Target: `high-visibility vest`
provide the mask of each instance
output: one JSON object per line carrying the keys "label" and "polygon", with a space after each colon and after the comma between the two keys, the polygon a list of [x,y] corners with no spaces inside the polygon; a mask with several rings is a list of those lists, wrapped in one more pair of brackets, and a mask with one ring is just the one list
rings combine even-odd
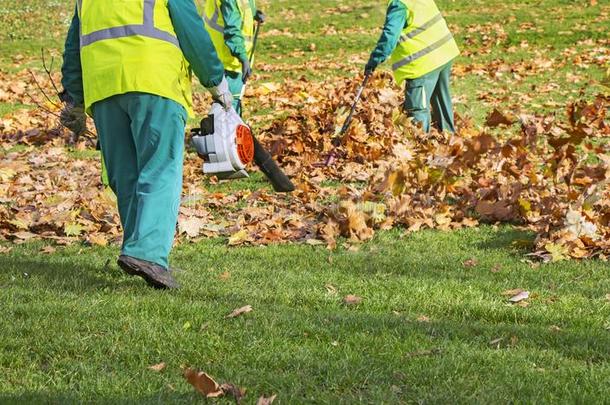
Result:
{"label": "high-visibility vest", "polygon": [[[237,57],[233,56],[230,50],[225,43],[224,36],[224,20],[220,8],[222,0],[206,0],[204,12],[204,18],[205,26],[212,40],[219,58],[227,71],[241,72],[241,63]],[[249,0],[236,0],[242,20],[242,24],[241,31],[244,38],[247,57],[251,59],[251,55],[253,48],[253,39],[255,27],[254,22],[254,12],[250,6]]]}
{"label": "high-visibility vest", "polygon": [[407,8],[407,23],[402,32],[399,42],[390,59],[396,81],[400,84],[405,80],[418,78],[446,64],[459,55],[459,49],[441,13],[433,0],[400,0]]}
{"label": "high-visibility vest", "polygon": [[140,92],[152,94],[171,99],[184,106],[188,113],[192,116],[192,96],[190,67],[181,50],[168,10],[168,0],[77,0],[78,13],[80,20],[80,40],[85,106],[86,110],[90,113],[92,104],[113,96],[130,92]]}

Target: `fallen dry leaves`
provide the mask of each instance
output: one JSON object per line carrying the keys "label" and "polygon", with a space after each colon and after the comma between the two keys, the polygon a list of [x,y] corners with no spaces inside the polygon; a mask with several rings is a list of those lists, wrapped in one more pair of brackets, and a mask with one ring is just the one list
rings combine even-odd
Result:
{"label": "fallen dry leaves", "polygon": [[466,260],[462,263],[465,268],[472,268],[477,266],[478,264],[478,260],[475,258],[471,258]]}
{"label": "fallen dry leaves", "polygon": [[217,398],[226,395],[230,395],[233,397],[237,404],[240,404],[245,394],[245,390],[238,387],[233,384],[229,383],[218,384],[215,380],[206,373],[192,368],[185,368],[183,371],[183,375],[186,380],[190,384],[201,394],[207,398]]}
{"label": "fallen dry leaves", "polygon": [[[220,192],[211,191],[202,183],[201,162],[194,154],[187,154],[184,172],[184,194],[178,229],[182,241],[197,241],[203,238],[224,236],[230,246],[300,242],[315,245],[323,243],[334,250],[339,236],[348,238],[347,248],[358,250],[358,243],[371,239],[378,230],[400,227],[411,233],[426,228],[452,230],[487,223],[507,222],[525,226],[537,233],[532,257],[544,261],[599,257],[603,261],[610,253],[610,156],[607,143],[610,131],[607,115],[610,98],[602,95],[593,100],[576,102],[566,105],[566,117],[532,115],[519,111],[493,110],[485,128],[476,128],[470,120],[460,118],[458,134],[423,133],[399,112],[400,90],[390,86],[388,74],[377,74],[363,94],[363,100],[349,131],[343,138],[335,164],[327,168],[315,166],[332,150],[331,139],[337,134],[359,81],[344,79],[321,83],[300,79],[287,81],[282,87],[268,82],[249,89],[249,96],[256,96],[261,107],[283,112],[281,117],[269,116],[258,135],[297,184],[297,190],[289,197],[264,190]],[[40,238],[61,245],[81,241],[101,246],[120,241],[120,226],[112,193],[101,188],[99,159],[78,157],[65,146],[81,151],[93,148],[94,139],[84,138],[75,143],[57,124],[55,117],[38,110],[19,110],[0,119],[0,147],[7,150],[18,144],[23,146],[0,156],[0,237],[18,243]],[[542,56],[527,66],[486,65],[484,75],[494,76],[506,71],[523,76],[534,75],[550,66]],[[21,73],[8,82],[22,82],[26,86],[6,84],[2,89],[8,101],[21,102],[35,88],[27,74]],[[208,99],[196,96],[197,110],[203,113]],[[470,66],[467,73],[475,74],[476,67]],[[44,88],[51,84],[38,77]],[[327,185],[331,181],[340,181],[340,186]],[[264,117],[251,120],[256,125]],[[465,74],[458,66],[456,75]],[[594,57],[585,63],[598,63]]]}
{"label": "fallen dry leaves", "polygon": [[275,400],[277,396],[278,395],[273,395],[270,397],[261,396],[258,400],[256,404],[257,405],[272,405]]}
{"label": "fallen dry leaves", "polygon": [[253,307],[251,305],[247,305],[236,309],[226,316],[226,318],[234,318],[253,311]]}
{"label": "fallen dry leaves", "polygon": [[355,295],[346,295],[348,296],[344,297],[343,302],[346,305],[351,306],[359,304],[363,301],[363,298]]}
{"label": "fallen dry leaves", "polygon": [[165,362],[161,362],[161,363],[156,364],[148,367],[149,370],[157,372],[161,372],[166,369],[167,366]]}

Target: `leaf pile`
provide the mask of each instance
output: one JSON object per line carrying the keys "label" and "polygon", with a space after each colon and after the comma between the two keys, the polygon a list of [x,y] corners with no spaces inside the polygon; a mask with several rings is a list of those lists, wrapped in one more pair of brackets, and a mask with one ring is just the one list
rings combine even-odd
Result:
{"label": "leaf pile", "polygon": [[[248,97],[256,97],[259,108],[279,112],[251,120],[259,135],[298,186],[292,195],[274,194],[266,189],[217,192],[202,181],[201,162],[192,152],[186,155],[184,193],[178,229],[183,241],[211,237],[227,237],[229,245],[284,243],[298,241],[335,247],[339,236],[347,237],[351,244],[370,239],[377,230],[400,226],[412,232],[426,227],[444,230],[475,226],[481,222],[509,222],[527,226],[537,233],[535,256],[544,260],[608,256],[610,252],[610,208],[608,140],[610,133],[607,110],[610,103],[607,96],[568,105],[565,120],[552,116],[527,115],[520,111],[492,111],[484,128],[475,128],[469,119],[459,119],[459,133],[451,136],[434,132],[425,134],[400,113],[401,92],[389,84],[388,74],[377,75],[365,91],[352,125],[341,141],[335,163],[329,167],[317,167],[333,149],[331,142],[343,123],[359,81],[342,79],[321,83],[299,79],[283,84],[263,83],[247,91]],[[9,151],[0,155],[0,236],[17,242],[39,237],[65,243],[82,240],[101,245],[120,240],[120,231],[113,196],[100,186],[100,163],[89,150],[95,142],[88,138],[75,143],[58,127],[55,118],[39,110],[18,110],[0,120],[0,147]],[[21,100],[20,88],[3,90],[10,101]],[[206,98],[197,97],[197,111],[205,111]],[[32,90],[32,83],[23,75],[27,91]],[[56,112],[50,102],[44,107]]]}
{"label": "leaf pile", "polygon": [[292,100],[300,98],[303,105],[285,120],[274,123],[266,133],[268,142],[285,167],[291,168],[294,173],[308,173],[300,178],[310,194],[324,191],[319,185],[330,178],[345,180],[367,180],[365,189],[347,185],[336,190],[340,202],[324,208],[325,223],[318,231],[332,247],[338,234],[354,240],[368,240],[376,229],[386,229],[399,225],[413,231],[425,228],[451,229],[474,226],[481,222],[507,222],[526,225],[538,234],[536,255],[545,261],[599,256],[603,258],[610,252],[610,159],[607,142],[610,137],[610,126],[607,119],[608,97],[599,96],[593,103],[581,102],[567,105],[567,120],[522,114],[516,118],[495,110],[487,121],[488,127],[506,126],[518,121],[520,128],[516,133],[490,128],[476,129],[466,121],[460,122],[460,132],[453,136],[437,133],[425,134],[394,109],[398,95],[384,86],[385,81],[378,79],[365,91],[361,108],[352,127],[344,137],[341,157],[332,168],[316,169],[310,165],[332,150],[330,140],[344,120],[343,106],[348,105],[357,83],[329,86],[313,93],[311,86],[297,86]]}

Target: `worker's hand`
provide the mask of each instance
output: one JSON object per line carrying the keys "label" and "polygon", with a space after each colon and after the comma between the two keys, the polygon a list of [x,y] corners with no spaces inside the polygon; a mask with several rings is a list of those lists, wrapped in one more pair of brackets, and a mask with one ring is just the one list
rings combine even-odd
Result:
{"label": "worker's hand", "polygon": [[220,84],[214,87],[208,88],[208,90],[211,94],[214,101],[220,103],[224,108],[227,112],[232,106],[233,102],[233,96],[230,90],[229,91],[229,86],[227,81],[224,76]]}
{"label": "worker's hand", "polygon": [[245,59],[241,61],[242,67],[242,79],[244,84],[245,84],[252,74],[252,70],[249,61]]}
{"label": "worker's hand", "polygon": [[255,21],[259,23],[260,24],[264,24],[266,20],[266,16],[261,10],[257,10],[255,15],[254,17]]}
{"label": "worker's hand", "polygon": [[377,63],[373,62],[374,61],[369,60],[365,67],[365,72],[364,70],[365,75],[370,75],[374,72],[377,67]]}
{"label": "worker's hand", "polygon": [[60,116],[60,120],[61,124],[73,132],[76,137],[80,136],[85,133],[87,129],[86,122],[86,115],[83,106],[75,106],[69,103],[66,103],[64,108],[61,112]]}

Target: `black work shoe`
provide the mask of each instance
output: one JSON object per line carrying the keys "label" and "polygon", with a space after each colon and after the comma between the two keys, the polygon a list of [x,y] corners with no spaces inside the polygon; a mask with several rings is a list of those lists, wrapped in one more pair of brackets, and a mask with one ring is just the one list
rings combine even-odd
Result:
{"label": "black work shoe", "polygon": [[180,286],[167,269],[155,263],[147,261],[124,255],[121,255],[116,263],[129,275],[142,277],[150,286],[160,289],[176,289]]}

